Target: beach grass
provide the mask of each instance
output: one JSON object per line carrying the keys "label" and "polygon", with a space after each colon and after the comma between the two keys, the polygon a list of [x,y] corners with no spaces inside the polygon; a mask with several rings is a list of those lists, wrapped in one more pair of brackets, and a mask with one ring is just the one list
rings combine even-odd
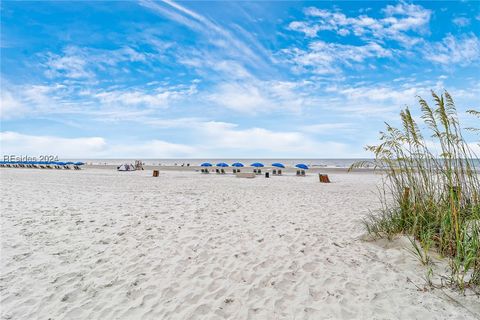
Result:
{"label": "beach grass", "polygon": [[[446,283],[454,286],[463,291],[468,287],[477,292],[480,286],[480,182],[477,168],[479,160],[472,150],[470,145],[464,138],[453,99],[448,92],[438,95],[432,91],[434,106],[430,106],[422,97],[418,98],[422,118],[415,120],[408,107],[400,112],[402,126],[398,128],[386,124],[386,130],[380,133],[380,144],[365,147],[374,154],[373,166],[386,172],[380,192],[382,206],[380,210],[369,215],[364,221],[367,231],[373,236],[391,238],[402,233],[410,237],[415,254],[425,266],[431,263],[430,255],[433,250],[448,258],[450,271]],[[366,165],[366,161],[354,163],[351,168],[362,167]],[[479,111],[469,110],[470,115],[480,117]],[[479,128],[467,128],[474,131]]]}

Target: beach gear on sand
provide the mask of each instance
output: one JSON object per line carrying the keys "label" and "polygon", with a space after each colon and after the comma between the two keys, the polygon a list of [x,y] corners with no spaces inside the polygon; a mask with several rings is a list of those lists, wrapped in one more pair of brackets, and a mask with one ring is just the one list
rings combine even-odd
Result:
{"label": "beach gear on sand", "polygon": [[230,166],[235,167],[243,167],[245,166],[241,163],[237,162],[234,163]]}
{"label": "beach gear on sand", "polygon": [[307,170],[310,168],[305,164],[296,164],[295,167],[301,169]]}
{"label": "beach gear on sand", "polygon": [[217,163],[216,166],[219,167],[226,167],[230,166],[226,163],[222,162],[221,163]]}
{"label": "beach gear on sand", "polygon": [[263,167],[265,166],[261,163],[257,162],[253,163],[250,165],[253,167]]}
{"label": "beach gear on sand", "polygon": [[131,164],[124,164],[120,166],[116,169],[119,171],[135,171],[135,166]]}

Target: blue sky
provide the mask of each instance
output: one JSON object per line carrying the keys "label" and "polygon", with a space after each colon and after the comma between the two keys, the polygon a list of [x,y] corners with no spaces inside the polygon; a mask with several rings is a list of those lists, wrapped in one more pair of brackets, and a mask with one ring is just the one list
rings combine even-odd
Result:
{"label": "blue sky", "polygon": [[430,90],[447,90],[453,95],[465,126],[474,125],[474,119],[464,115],[467,109],[479,107],[480,19],[479,2],[386,2],[382,1],[300,2],[157,2],[145,0],[136,2],[119,1],[101,2],[1,2],[1,141],[3,154],[31,155],[54,154],[64,158],[180,158],[334,158],[369,157],[362,147],[375,142],[385,121],[397,125],[399,110],[407,105],[416,110],[416,95],[428,97]]}

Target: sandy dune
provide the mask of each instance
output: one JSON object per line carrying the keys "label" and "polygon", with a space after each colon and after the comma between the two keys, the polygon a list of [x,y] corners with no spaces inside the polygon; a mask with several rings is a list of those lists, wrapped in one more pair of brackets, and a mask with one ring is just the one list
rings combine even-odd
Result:
{"label": "sandy dune", "polygon": [[193,172],[161,172],[159,178],[151,178],[151,171],[121,173],[109,170],[91,169],[76,171],[1,169],[1,196],[2,211],[0,300],[2,319],[462,319],[480,318],[480,299],[472,295],[463,296],[445,289],[422,291],[424,270],[416,259],[404,248],[404,239],[392,243],[363,241],[362,217],[377,205],[376,186],[380,178],[373,174],[330,174],[333,184],[319,184],[317,176],[240,179],[230,175],[203,175]]}

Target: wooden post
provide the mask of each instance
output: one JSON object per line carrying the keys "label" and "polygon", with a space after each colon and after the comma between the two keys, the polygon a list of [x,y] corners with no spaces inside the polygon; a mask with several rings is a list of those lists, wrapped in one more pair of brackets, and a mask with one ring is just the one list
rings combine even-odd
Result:
{"label": "wooden post", "polygon": [[330,182],[329,178],[327,174],[319,174],[319,179],[321,183],[330,183],[331,181]]}
{"label": "wooden post", "polygon": [[153,170],[153,177],[158,177],[159,175],[159,171],[157,170]]}

